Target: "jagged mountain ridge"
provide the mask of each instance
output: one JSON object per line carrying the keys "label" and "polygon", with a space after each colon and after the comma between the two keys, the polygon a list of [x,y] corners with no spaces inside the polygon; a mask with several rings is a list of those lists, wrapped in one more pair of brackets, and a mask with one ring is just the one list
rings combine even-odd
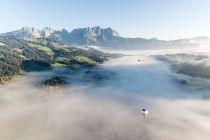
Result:
{"label": "jagged mountain ridge", "polygon": [[33,27],[24,27],[19,30],[14,31],[1,34],[1,35],[6,36],[13,36],[17,37],[30,38],[46,38],[50,36],[51,34],[55,32],[56,31],[51,28],[47,27],[46,27],[42,30],[37,29]]}
{"label": "jagged mountain ridge", "polygon": [[34,28],[35,27],[24,27],[19,30],[14,31],[0,34],[3,36],[11,36],[25,38],[47,38],[63,43],[67,44],[84,45],[94,44],[98,42],[99,41],[104,41],[110,39],[114,37],[119,37],[119,34],[114,30],[110,28],[106,28],[104,29],[98,26],[99,27],[95,27],[91,28],[90,27],[84,28],[75,29],[71,32],[69,32],[65,29],[59,30],[55,30],[51,28],[47,27],[43,28],[42,30]]}
{"label": "jagged mountain ridge", "polygon": [[[168,46],[180,46],[195,45],[198,40],[199,39],[184,39],[168,41],[161,40],[155,39],[133,38],[125,38],[119,35],[119,33],[113,29],[109,27],[110,28],[102,28],[99,26],[95,27],[93,27],[81,28],[75,29],[70,32],[65,29],[59,30],[55,30],[51,28],[47,27],[43,28],[42,30],[34,28],[35,27],[24,27],[19,30],[14,31],[0,34],[0,35],[5,36],[13,36],[23,38],[47,38],[56,41],[60,43],[72,45],[93,45],[104,46],[122,48],[152,48],[156,48]],[[206,38],[202,37],[203,38],[199,38],[200,41],[202,39],[209,40],[209,38]]]}

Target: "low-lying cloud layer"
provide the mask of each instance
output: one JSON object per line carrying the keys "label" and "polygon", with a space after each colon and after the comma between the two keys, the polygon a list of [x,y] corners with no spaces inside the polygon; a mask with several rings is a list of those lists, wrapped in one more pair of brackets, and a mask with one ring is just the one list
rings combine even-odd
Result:
{"label": "low-lying cloud layer", "polygon": [[159,59],[168,62],[171,66],[174,71],[181,74],[184,74],[195,77],[208,78],[210,78],[210,62],[208,57],[203,55],[198,55],[180,54],[171,54],[169,55],[155,56]]}
{"label": "low-lying cloud layer", "polygon": [[[203,100],[192,94],[190,90],[184,88],[172,80],[170,75],[172,74],[166,65],[150,58],[140,56],[142,62],[138,62],[139,56],[128,56],[112,60],[101,66],[104,68],[115,73],[112,78],[106,80],[101,84],[74,84],[66,87],[55,89],[43,89],[34,85],[34,81],[38,79],[42,79],[42,74],[35,73],[20,77],[6,85],[0,86],[0,108],[1,112],[0,119],[0,139],[5,140],[65,140],[69,139],[74,140],[153,140],[186,140],[184,139],[196,140],[200,139],[204,140],[208,140],[210,136],[210,113],[209,108],[210,102],[207,100]],[[147,118],[143,118],[140,109],[144,107],[149,109],[150,113]]]}
{"label": "low-lying cloud layer", "polygon": [[[162,61],[167,62],[173,71],[178,74],[182,74],[182,76],[177,76],[177,77],[182,79],[181,81],[183,85],[183,83],[192,85],[194,87],[201,88],[209,90],[210,88],[210,80],[209,82],[210,76],[210,61],[208,56],[206,55],[201,55],[187,54],[183,54],[179,53],[181,54],[173,54],[161,55],[157,55],[156,58]],[[185,79],[185,81],[182,80]]]}

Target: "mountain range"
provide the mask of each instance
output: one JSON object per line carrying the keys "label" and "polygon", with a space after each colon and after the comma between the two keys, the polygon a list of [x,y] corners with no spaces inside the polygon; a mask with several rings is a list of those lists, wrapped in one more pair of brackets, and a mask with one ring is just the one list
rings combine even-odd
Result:
{"label": "mountain range", "polygon": [[75,29],[70,32],[65,29],[59,30],[55,30],[51,28],[47,27],[46,27],[42,29],[37,29],[33,27],[24,27],[19,30],[17,30],[5,33],[1,33],[0,35],[3,36],[12,36],[22,38],[46,38],[63,44],[74,45],[81,45],[79,46],[88,45],[103,46],[107,47],[124,48],[128,48],[133,49],[137,48],[141,49],[142,48],[146,49],[152,47],[153,49],[156,48],[164,47],[183,46],[188,46],[197,45],[197,43],[203,42],[210,41],[210,39],[206,37],[200,37],[188,39],[171,40],[171,41],[160,40],[153,38],[154,39],[134,38],[127,38],[120,36],[118,32],[115,30],[109,27],[110,28],[102,28],[98,26],[97,27],[93,27],[81,28]]}

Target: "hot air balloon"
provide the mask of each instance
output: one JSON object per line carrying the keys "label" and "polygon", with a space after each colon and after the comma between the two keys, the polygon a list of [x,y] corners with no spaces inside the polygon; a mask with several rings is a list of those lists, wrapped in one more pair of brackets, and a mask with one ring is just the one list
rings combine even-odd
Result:
{"label": "hot air balloon", "polygon": [[145,119],[146,116],[147,118],[147,116],[149,113],[150,112],[146,109],[142,109],[142,111],[141,111]]}

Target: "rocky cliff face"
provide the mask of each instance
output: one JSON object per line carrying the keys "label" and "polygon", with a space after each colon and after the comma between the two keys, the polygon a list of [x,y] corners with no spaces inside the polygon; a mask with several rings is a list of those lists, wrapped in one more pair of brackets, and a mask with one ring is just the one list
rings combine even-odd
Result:
{"label": "rocky cliff face", "polygon": [[50,36],[51,34],[55,32],[56,31],[51,28],[47,27],[42,30],[37,29],[33,27],[24,27],[19,30],[14,31],[1,34],[1,35],[6,36],[12,36],[26,38],[46,38]]}
{"label": "rocky cliff face", "polygon": [[12,36],[24,38],[47,38],[64,43],[70,44],[87,45],[96,43],[99,41],[105,41],[114,37],[119,37],[119,34],[114,30],[110,28],[106,28],[104,29],[100,27],[96,27],[90,28],[91,27],[75,29],[71,32],[68,32],[68,31],[64,29],[60,30],[54,30],[51,28],[47,27],[41,30],[33,27],[24,27],[19,30],[14,31],[1,34],[1,35],[6,36]]}
{"label": "rocky cliff face", "polygon": [[104,42],[108,40],[111,40],[116,37],[119,37],[119,33],[118,33],[114,30],[110,28],[106,28],[104,29],[100,27],[95,27],[91,28],[87,27],[89,28],[84,28],[74,29],[70,34],[70,39],[73,44],[81,44],[79,45],[85,44],[89,45],[96,44],[101,44],[99,43]]}

